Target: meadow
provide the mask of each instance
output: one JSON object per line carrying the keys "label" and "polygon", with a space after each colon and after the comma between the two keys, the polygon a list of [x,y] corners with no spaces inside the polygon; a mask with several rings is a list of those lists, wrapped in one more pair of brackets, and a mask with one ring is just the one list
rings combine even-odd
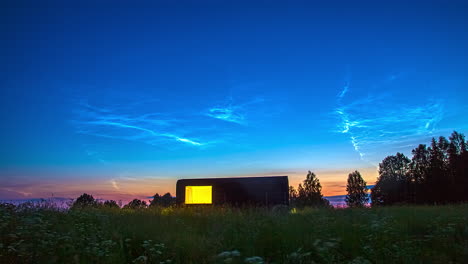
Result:
{"label": "meadow", "polygon": [[301,210],[277,207],[272,209],[213,207],[126,209],[93,209],[71,210],[34,206],[12,207],[5,205],[0,206],[0,263],[194,263],[411,263],[468,263],[468,204],[443,206],[411,206],[351,209],[318,209],[308,208]]}

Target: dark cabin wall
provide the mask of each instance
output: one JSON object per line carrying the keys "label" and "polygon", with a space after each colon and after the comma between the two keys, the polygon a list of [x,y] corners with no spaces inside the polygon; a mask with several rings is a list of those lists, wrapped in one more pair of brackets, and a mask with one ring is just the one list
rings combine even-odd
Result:
{"label": "dark cabin wall", "polygon": [[176,192],[177,204],[185,204],[185,186],[203,186],[208,185],[213,186],[212,200],[214,205],[226,204],[239,205],[244,205],[248,204],[255,205],[269,205],[282,204],[289,205],[289,200],[288,189],[289,185],[287,176],[270,176],[266,177],[254,177],[232,178],[216,178],[194,179],[185,179],[177,181]]}

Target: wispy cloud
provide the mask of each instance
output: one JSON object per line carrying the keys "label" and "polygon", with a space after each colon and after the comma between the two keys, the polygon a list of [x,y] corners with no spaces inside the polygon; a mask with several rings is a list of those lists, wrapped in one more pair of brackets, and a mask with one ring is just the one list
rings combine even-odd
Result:
{"label": "wispy cloud", "polygon": [[186,143],[197,146],[199,146],[203,145],[202,143],[198,142],[188,139],[179,137],[172,135],[167,135],[172,138],[173,137],[178,141]]}
{"label": "wispy cloud", "polygon": [[341,102],[342,98],[346,95],[350,87],[351,77],[351,72],[350,74],[349,69],[347,69],[347,73],[345,79],[344,84],[341,90],[337,95],[337,98],[338,102]]}
{"label": "wispy cloud", "polygon": [[[210,107],[206,105],[189,108],[180,106],[166,101],[160,104],[153,102],[157,101],[145,99],[141,102],[134,102],[131,98],[115,99],[102,96],[98,98],[86,98],[76,103],[73,112],[73,117],[70,121],[77,133],[102,138],[140,142],[171,151],[179,150],[186,147],[204,149],[222,144],[227,144],[233,141],[237,142],[236,147],[243,144],[239,142],[247,132],[245,128],[261,124],[264,119],[274,111],[264,103],[264,99],[255,95],[240,95],[234,100],[232,96],[226,100],[219,100],[217,104]],[[83,147],[88,156],[104,164],[109,160],[104,151],[95,147]],[[238,125],[237,130],[232,124]]]}
{"label": "wispy cloud", "polygon": [[119,188],[117,181],[114,179],[111,180],[112,187],[116,190],[120,190],[120,186]]}
{"label": "wispy cloud", "polygon": [[19,190],[11,188],[7,188],[1,187],[3,188],[0,188],[1,191],[11,192],[14,193],[19,194],[25,197],[28,197],[32,195],[32,193],[30,192]]}
{"label": "wispy cloud", "polygon": [[257,98],[241,103],[234,103],[233,98],[229,98],[227,103],[223,103],[208,109],[205,113],[205,115],[210,117],[228,122],[235,123],[241,125],[248,125],[247,117],[250,113],[255,112],[254,106],[263,102],[266,101],[262,98]]}
{"label": "wispy cloud", "polygon": [[103,159],[102,159],[100,154],[96,151],[91,150],[90,151],[89,146],[82,146],[85,148],[85,152],[87,155],[88,156],[98,161],[103,164],[104,164],[108,163]]}
{"label": "wispy cloud", "polygon": [[398,150],[412,145],[413,146],[431,136],[436,132],[438,124],[444,116],[444,105],[442,100],[435,100],[427,99],[423,101],[419,100],[413,104],[409,104],[400,98],[387,93],[382,92],[364,97],[358,97],[354,99],[342,100],[344,96],[349,90],[347,84],[338,97],[338,107],[336,107],[335,112],[339,119],[337,132],[348,135],[351,144],[362,160],[366,160],[372,162],[378,162],[382,154],[388,151]]}
{"label": "wispy cloud", "polygon": [[337,95],[340,99],[344,97],[346,94],[349,88],[349,81],[346,81],[344,86],[343,87],[343,88],[339,94]]}
{"label": "wispy cloud", "polygon": [[242,125],[246,124],[245,123],[245,117],[243,114],[236,112],[239,111],[235,108],[237,107],[230,106],[226,106],[228,107],[216,107],[209,109],[207,114],[206,115],[210,117],[222,120],[229,122],[236,123]]}
{"label": "wispy cloud", "polygon": [[77,132],[100,137],[137,141],[141,141],[153,145],[170,142],[177,142],[192,146],[202,146],[206,144],[195,138],[190,138],[181,134],[177,128],[181,120],[159,113],[152,113],[134,114],[133,111],[124,112],[118,109],[113,109],[109,107],[103,108],[97,107],[86,103],[82,103],[79,108],[75,110],[76,117],[72,122],[77,128]]}
{"label": "wispy cloud", "polygon": [[396,72],[388,75],[385,81],[390,82],[404,78],[407,74],[408,76],[408,71],[399,71],[401,72]]}

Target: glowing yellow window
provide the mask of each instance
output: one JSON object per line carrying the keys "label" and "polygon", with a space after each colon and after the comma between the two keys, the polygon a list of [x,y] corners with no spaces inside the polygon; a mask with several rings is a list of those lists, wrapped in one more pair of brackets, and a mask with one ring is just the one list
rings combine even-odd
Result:
{"label": "glowing yellow window", "polygon": [[185,191],[185,203],[188,204],[211,204],[212,202],[212,186],[186,186]]}

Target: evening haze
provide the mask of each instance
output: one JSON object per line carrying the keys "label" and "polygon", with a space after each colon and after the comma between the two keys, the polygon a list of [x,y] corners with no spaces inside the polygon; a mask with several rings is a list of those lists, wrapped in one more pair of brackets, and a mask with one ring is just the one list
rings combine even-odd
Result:
{"label": "evening haze", "polygon": [[297,186],[310,169],[319,177],[325,196],[345,195],[348,173],[358,169],[369,186],[375,182],[382,159],[399,151],[411,157],[411,150],[421,143],[428,144],[432,137],[447,136],[454,130],[467,135],[468,131],[468,26],[468,4],[464,1],[387,2],[337,1],[319,4],[314,1],[99,1],[72,3],[65,1],[2,1],[0,5],[1,37],[0,47],[1,69],[0,200],[58,197],[75,198],[86,191],[97,198],[129,201],[134,198],[146,199],[156,193],[174,193],[177,179],[190,178],[288,175],[290,185]]}

